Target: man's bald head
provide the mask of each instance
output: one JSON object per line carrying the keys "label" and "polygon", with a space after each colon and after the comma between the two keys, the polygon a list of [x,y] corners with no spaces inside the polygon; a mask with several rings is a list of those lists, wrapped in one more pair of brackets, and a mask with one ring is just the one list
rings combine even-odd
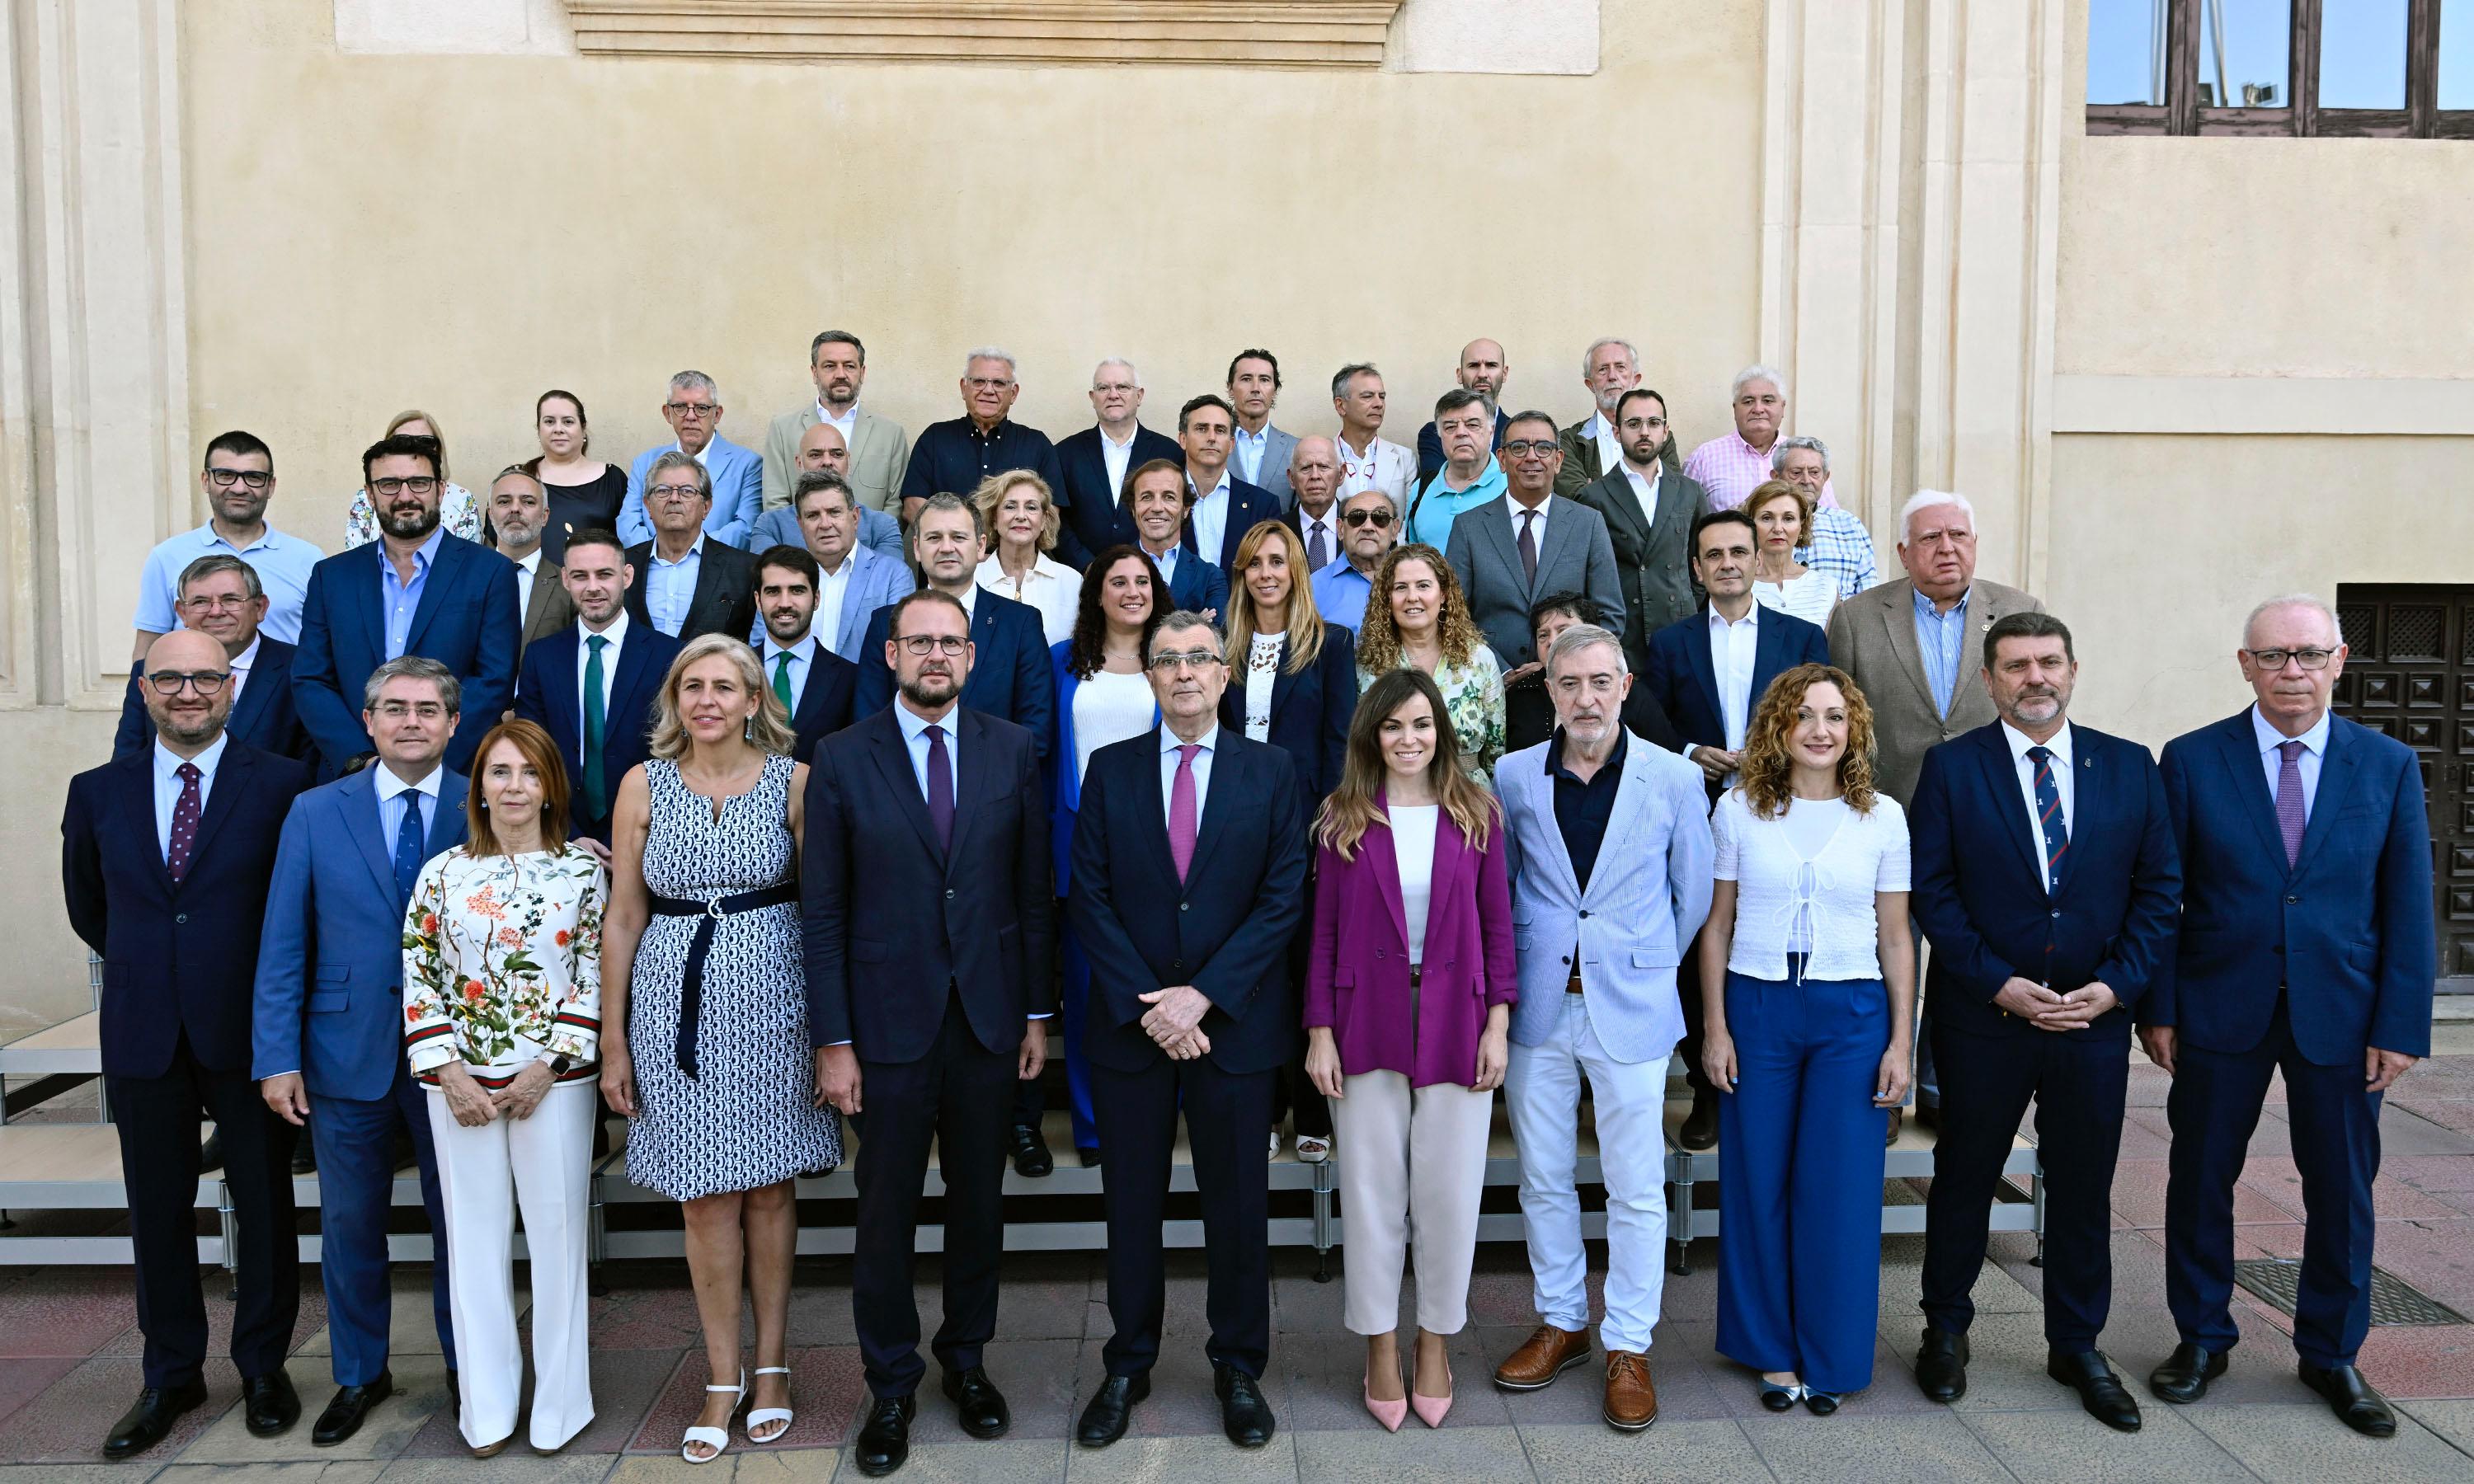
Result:
{"label": "man's bald head", "polygon": [[829,469],[847,478],[849,459],[847,443],[837,427],[829,422],[820,421],[804,432],[796,454],[797,473],[817,469]]}
{"label": "man's bald head", "polygon": [[[145,700],[147,710],[165,745],[190,756],[211,744],[223,730],[231,706],[230,664],[223,643],[206,633],[184,629],[172,631],[156,639],[145,656]],[[163,687],[167,681],[174,686],[167,694]]]}

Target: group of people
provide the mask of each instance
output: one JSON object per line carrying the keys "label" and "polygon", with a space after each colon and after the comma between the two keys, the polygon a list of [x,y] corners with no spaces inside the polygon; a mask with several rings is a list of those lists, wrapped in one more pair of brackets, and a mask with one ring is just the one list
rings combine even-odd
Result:
{"label": "group of people", "polygon": [[[1013,358],[975,351],[957,418],[917,439],[859,405],[865,352],[836,330],[812,344],[815,404],[773,419],[762,456],[725,442],[713,380],[683,371],[663,408],[678,438],[618,469],[591,462],[582,401],[554,391],[537,404],[542,453],[472,494],[449,483],[436,419],[408,412],[365,452],[347,551],[332,558],[266,525],[273,455],[246,432],[211,441],[200,481],[214,518],[154,552],[116,759],[73,780],[62,831],[70,920],[102,959],[103,1065],[123,1143],[146,1346],[144,1388],[104,1451],[139,1453],[202,1400],[206,1333],[190,1202],[201,1167],[220,1161],[236,1220],[234,1358],[253,1433],[281,1433],[302,1410],[283,1365],[299,1300],[292,1170],[315,1164],[335,1390],[312,1441],[342,1443],[390,1393],[387,1216],[395,1170],[416,1165],[435,1247],[435,1322],[471,1448],[558,1450],[593,1417],[586,1289],[590,1176],[606,1112],[623,1119],[628,1178],[679,1202],[711,1378],[681,1455],[694,1465],[788,1431],[795,1182],[857,1157],[852,1303],[871,1401],[852,1449],[869,1475],[903,1464],[926,1370],[911,1280],[931,1151],[941,1182],[943,1320],[927,1345],[965,1431],[994,1438],[1011,1420],[983,1351],[998,1328],[1006,1173],[1049,1174],[1043,1070],[1059,1060],[1077,1158],[1103,1170],[1111,1339],[1077,1441],[1111,1445],[1148,1393],[1165,1317],[1163,1221],[1181,1117],[1206,1236],[1208,1354],[1227,1436],[1244,1448],[1272,1438],[1266,1150],[1339,1161],[1347,1326],[1368,1341],[1363,1404],[1387,1428],[1446,1420],[1497,1095],[1515,1139],[1539,1328],[1491,1377],[1519,1392],[1596,1362],[1611,1426],[1655,1422],[1668,1065],[1680,1049],[1695,1095],[1677,1140],[1724,1150],[1718,1348],[1753,1372],[1763,1405],[1827,1414],[1873,1380],[1883,1152],[1910,1097],[1936,1130],[1916,1379],[1938,1401],[1965,1393],[1972,1290],[2010,1140],[2033,1100],[2045,1192],[2048,1369],[2108,1425],[2136,1429],[2139,1408],[2098,1347],[2109,1298],[2108,1204],[2133,1034],[2173,1079],[2169,1286],[2183,1342],[2148,1377],[2157,1398],[2195,1401],[2233,1348],[2231,1196],[2271,1072],[2282,1072],[2311,1220],[2294,1334],[2304,1378],[2360,1431],[2394,1430],[2354,1361],[2367,1320],[2379,1094],[2427,1050],[2434,951],[2428,826],[2412,752],[2328,710],[2346,647],[2323,601],[2262,603],[2236,651],[2254,704],[2151,754],[2069,719],[2077,664],[2068,628],[2028,595],[1978,578],[1969,502],[1924,491],[1899,512],[1901,579],[1876,584],[1870,533],[1836,502],[1820,441],[1786,436],[1783,378],[1754,366],[1734,384],[1734,429],[1679,460],[1665,407],[1620,339],[1584,353],[1591,418],[1501,411],[1503,347],[1472,341],[1415,449],[1383,441],[1384,381],[1362,364],[1332,378],[1335,433],[1296,438],[1271,424],[1279,363],[1250,348],[1162,435],[1140,426],[1141,379],[1118,357],[1094,370],[1095,426],[1056,443],[1012,420]],[[1585,1088],[1607,1194],[1604,1310],[1592,1349],[1577,1168]],[[527,1415],[510,1266],[519,1210],[531,1264],[533,1388]],[[1396,1333],[1412,1251],[1417,1334]]]}

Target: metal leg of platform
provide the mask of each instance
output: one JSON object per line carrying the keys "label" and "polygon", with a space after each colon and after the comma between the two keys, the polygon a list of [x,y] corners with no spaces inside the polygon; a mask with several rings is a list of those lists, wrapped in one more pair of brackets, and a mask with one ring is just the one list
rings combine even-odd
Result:
{"label": "metal leg of platform", "polygon": [[217,1211],[223,1245],[223,1266],[230,1281],[226,1297],[228,1302],[236,1302],[239,1296],[237,1289],[237,1262],[238,1257],[237,1223],[228,1179],[217,1182]]}
{"label": "metal leg of platform", "polygon": [[1691,1272],[1690,1248],[1694,1223],[1692,1199],[1694,1182],[1687,1177],[1670,1182],[1668,1201],[1668,1227],[1670,1234],[1670,1273],[1676,1276],[1689,1276]]}
{"label": "metal leg of platform", "polygon": [[1314,1279],[1319,1284],[1331,1281],[1330,1252],[1334,1245],[1334,1193],[1336,1189],[1335,1156],[1327,1156],[1324,1160],[1314,1164],[1312,1202],[1313,1217],[1313,1241],[1317,1256],[1317,1263]]}
{"label": "metal leg of platform", "polygon": [[588,1245],[588,1295],[593,1298],[607,1297],[609,1290],[603,1268],[607,1253],[607,1233],[601,1171],[596,1168],[589,1178]]}
{"label": "metal leg of platform", "polygon": [[2044,1262],[2046,1233],[2046,1188],[2040,1160],[2032,1176],[2033,1182],[2032,1199],[2033,1209],[2032,1219],[2036,1244],[2035,1254],[2030,1264],[2041,1268]]}

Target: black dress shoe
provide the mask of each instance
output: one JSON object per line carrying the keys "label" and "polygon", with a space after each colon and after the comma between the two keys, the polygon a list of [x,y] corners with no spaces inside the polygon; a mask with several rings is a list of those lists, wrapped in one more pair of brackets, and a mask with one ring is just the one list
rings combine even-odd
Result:
{"label": "black dress shoe", "polygon": [[909,1426],[915,1414],[915,1396],[908,1394],[899,1397],[873,1398],[855,1442],[854,1461],[861,1473],[878,1477],[892,1472],[906,1461],[909,1449]]}
{"label": "black dress shoe", "polygon": [[956,1402],[962,1429],[974,1438],[992,1439],[1003,1435],[1009,1427],[1009,1412],[1005,1399],[982,1367],[972,1367],[964,1371],[945,1371],[942,1381],[944,1395]]}
{"label": "black dress shoe", "polygon": [[1788,1385],[1771,1382],[1764,1379],[1759,1384],[1758,1399],[1764,1409],[1780,1413],[1790,1411],[1802,1395],[1803,1389],[1800,1385]]}
{"label": "black dress shoe", "polygon": [[1076,1430],[1076,1441],[1083,1448],[1105,1448],[1122,1438],[1129,1425],[1131,1408],[1150,1395],[1151,1385],[1147,1372],[1129,1376],[1108,1376],[1079,1416]]}
{"label": "black dress shoe", "polygon": [[414,1168],[418,1161],[418,1151],[410,1134],[400,1128],[394,1137],[393,1147],[393,1170],[398,1173]]}
{"label": "black dress shoe", "polygon": [[1013,1131],[1012,1145],[1014,1170],[1024,1178],[1044,1178],[1054,1171],[1054,1160],[1038,1129],[1025,1126],[1016,1126]]}
{"label": "black dress shoe", "polygon": [[382,1370],[376,1378],[369,1383],[340,1388],[315,1424],[311,1438],[314,1447],[334,1447],[351,1438],[360,1427],[369,1412],[393,1394],[392,1373]]}
{"label": "black dress shoe", "polygon": [[244,1379],[242,1389],[246,1428],[253,1436],[271,1437],[286,1431],[300,1418],[301,1404],[296,1391],[284,1371],[280,1368],[264,1376]]}
{"label": "black dress shoe", "polygon": [[1839,1408],[1841,1401],[1840,1394],[1807,1388],[1803,1399],[1807,1410],[1816,1416],[1825,1417],[1832,1415]]}
{"label": "black dress shoe", "polygon": [[114,1424],[102,1449],[106,1459],[114,1461],[130,1458],[148,1449],[167,1436],[181,1416],[204,1403],[208,1396],[203,1380],[193,1380],[184,1386],[142,1389],[136,1402]]}
{"label": "black dress shoe", "polygon": [[1919,1101],[1912,1112],[1915,1121],[1920,1128],[1937,1130],[1940,1122],[1940,1109],[1938,1103],[1928,1104]]}
{"label": "black dress shoe", "polygon": [[1256,1378],[1226,1363],[1215,1363],[1215,1392],[1221,1400],[1225,1433],[1238,1448],[1254,1448],[1267,1445],[1276,1428],[1273,1411],[1262,1396]]}
{"label": "black dress shoe", "polygon": [[1103,1163],[1102,1150],[1096,1146],[1077,1146],[1077,1153],[1080,1165],[1085,1168],[1101,1167]]}
{"label": "black dress shoe", "polygon": [[201,1147],[200,1166],[202,1171],[213,1171],[221,1168],[224,1163],[224,1155],[219,1129],[206,1137]]}
{"label": "black dress shoe", "polygon": [[292,1174],[304,1175],[314,1173],[317,1167],[314,1143],[310,1137],[304,1133],[297,1138],[290,1161]]}
{"label": "black dress shoe", "polygon": [[1678,1141],[1682,1148],[1691,1151],[1705,1151],[1714,1146],[1718,1139],[1719,1109],[1715,1089],[1694,1089],[1691,1109],[1678,1130]]}
{"label": "black dress shoe", "polygon": [[2119,1432],[2140,1431],[2143,1421],[2137,1403],[2121,1382],[2100,1351],[2091,1350],[2070,1354],[2049,1351],[2048,1375],[2054,1379],[2075,1389],[2087,1413]]}
{"label": "black dress shoe", "polygon": [[2147,1382],[2152,1395],[2169,1403],[2185,1404],[2197,1401],[2206,1394],[2208,1382],[2225,1374],[2229,1363],[2224,1352],[2212,1352],[2200,1345],[2185,1342],[2178,1345],[2169,1357],[2151,1372]]}
{"label": "black dress shoe", "polygon": [[1949,1405],[1963,1398],[1967,1388],[1966,1366],[1971,1355],[1967,1339],[1963,1333],[1953,1333],[1929,1325],[1924,1330],[1915,1367],[1917,1382],[1927,1399]]}
{"label": "black dress shoe", "polygon": [[2352,1364],[2323,1369],[2302,1361],[2297,1368],[2301,1379],[2328,1401],[2338,1418],[2358,1432],[2372,1438],[2391,1438],[2396,1431],[2393,1415],[2385,1400]]}

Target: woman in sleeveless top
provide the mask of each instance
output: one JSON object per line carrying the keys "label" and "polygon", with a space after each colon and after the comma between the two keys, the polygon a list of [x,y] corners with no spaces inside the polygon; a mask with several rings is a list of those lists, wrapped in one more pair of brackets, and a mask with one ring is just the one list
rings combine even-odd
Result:
{"label": "woman in sleeveless top", "polygon": [[689,1260],[715,1384],[681,1453],[691,1463],[708,1462],[729,1445],[728,1422],[749,1396],[740,1364],[740,1309],[742,1275],[756,1321],[755,1407],[746,1420],[750,1442],[772,1442],[791,1424],[786,1342],[788,1299],[796,1237],[793,1180],[841,1161],[837,1118],[817,1102],[806,1013],[796,866],[806,769],[787,756],[795,733],[744,641],[716,634],[690,642],[673,661],[658,700],[649,760],[624,776],[614,809],[612,902],[604,923],[604,1023],[625,1034],[604,1036],[603,1090],[612,1107],[631,1119],[627,1165],[631,1180],[683,1202]]}

